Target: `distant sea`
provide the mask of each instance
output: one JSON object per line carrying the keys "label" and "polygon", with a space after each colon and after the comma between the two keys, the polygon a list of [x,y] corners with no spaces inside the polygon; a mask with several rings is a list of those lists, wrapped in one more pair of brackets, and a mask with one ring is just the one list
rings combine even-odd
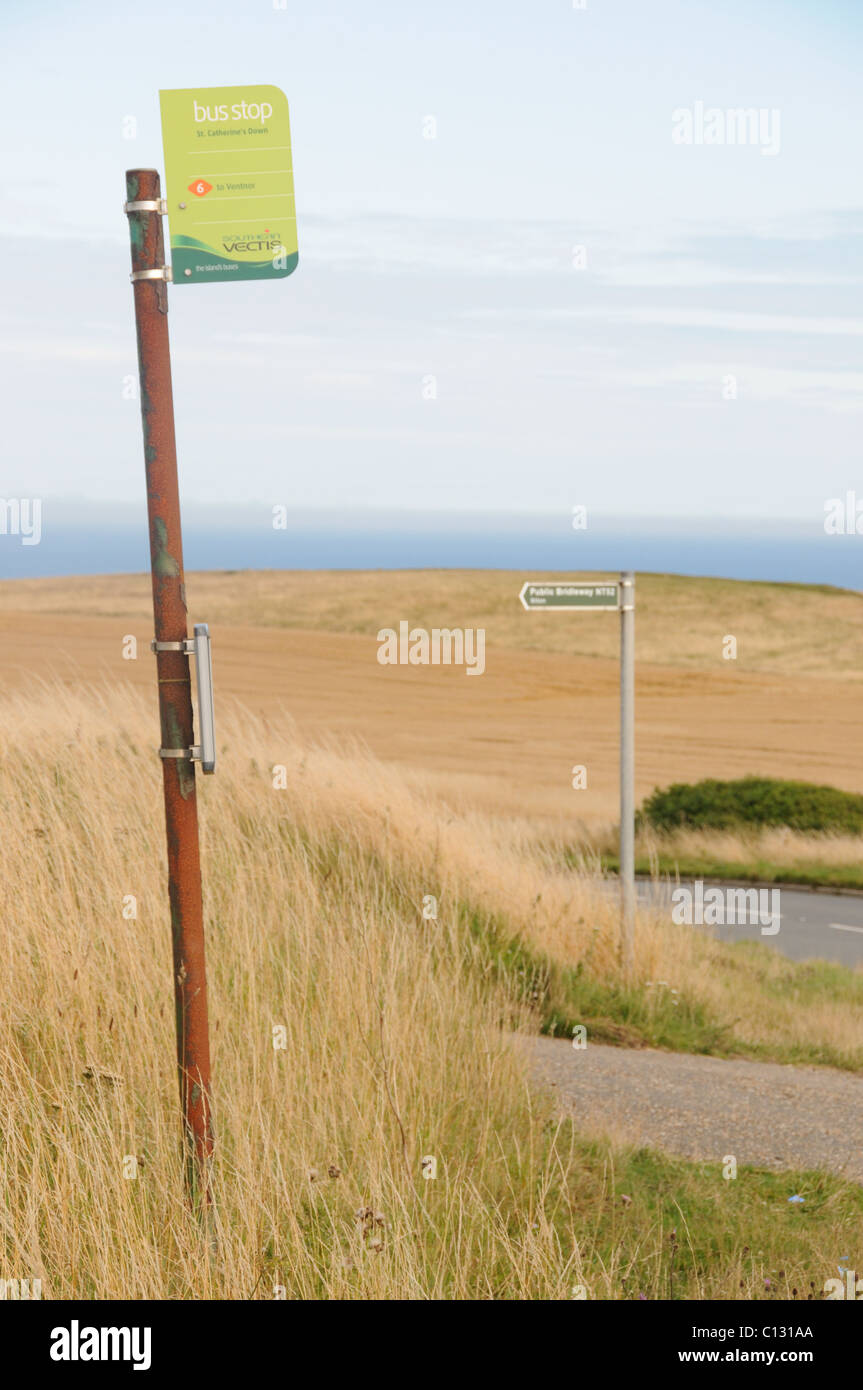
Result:
{"label": "distant sea", "polygon": [[[184,554],[186,570],[296,569],[413,569],[463,568],[561,572],[633,570],[637,571],[830,585],[863,590],[863,537],[806,533],[802,528],[714,525],[707,521],[685,521],[671,528],[614,528],[608,521],[592,530],[568,533],[534,524],[522,529],[510,522],[497,529],[486,521],[474,530],[462,520],[456,527],[415,526],[323,525],[277,531],[260,524],[229,527],[189,521],[184,527]],[[44,516],[40,545],[24,546],[18,536],[0,535],[0,579],[46,576],[142,572],[150,568],[145,522],[53,523]]]}

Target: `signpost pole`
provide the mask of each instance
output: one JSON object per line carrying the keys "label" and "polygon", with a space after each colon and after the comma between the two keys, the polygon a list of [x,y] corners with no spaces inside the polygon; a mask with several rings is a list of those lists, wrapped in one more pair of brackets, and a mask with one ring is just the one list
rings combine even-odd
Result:
{"label": "signpost pole", "polygon": [[622,572],[621,577],[621,603],[620,687],[621,699],[620,766],[620,835],[621,957],[624,976],[631,975],[633,963],[635,905],[634,841],[634,647],[635,585],[633,572]]}
{"label": "signpost pole", "polygon": [[134,292],[146,476],[166,824],[174,974],[178,1072],[185,1141],[187,1191],[193,1206],[208,1214],[210,1206],[210,1165],[212,1150],[209,1043],[202,900],[193,744],[193,720],[189,660],[186,650],[187,622],[167,314],[167,295],[160,177],[155,169],[128,170],[126,181]]}

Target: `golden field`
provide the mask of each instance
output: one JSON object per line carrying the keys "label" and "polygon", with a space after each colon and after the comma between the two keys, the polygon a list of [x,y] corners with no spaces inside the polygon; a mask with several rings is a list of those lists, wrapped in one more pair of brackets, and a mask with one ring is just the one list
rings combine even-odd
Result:
{"label": "golden field", "polygon": [[[617,814],[618,684],[618,619],[610,613],[525,613],[516,598],[526,575],[496,572],[256,572],[191,574],[187,578],[190,620],[211,623],[218,700],[231,695],[272,721],[289,715],[303,737],[357,741],[386,762],[394,762],[451,802],[502,815],[524,813],[555,826],[602,828]],[[863,751],[857,726],[863,661],[863,594],[828,589],[646,575],[637,579],[636,790],[638,798],[673,781],[757,773],[823,782],[854,791],[863,784]],[[149,577],[142,575],[6,582],[0,588],[0,680],[9,688],[42,676],[101,687],[127,679],[153,692]],[[487,635],[486,674],[468,678],[463,669],[379,666],[376,632],[403,619],[419,627],[484,627]],[[588,787],[576,793],[570,783],[574,764],[588,767]],[[123,637],[137,636],[138,660],[122,660]],[[737,637],[737,660],[722,659],[723,638]]]}

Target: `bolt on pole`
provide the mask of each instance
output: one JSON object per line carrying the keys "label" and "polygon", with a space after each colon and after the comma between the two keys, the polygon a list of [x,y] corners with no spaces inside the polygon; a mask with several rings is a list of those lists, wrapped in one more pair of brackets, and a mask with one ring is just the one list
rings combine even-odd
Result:
{"label": "bolt on pole", "polygon": [[167,312],[168,308],[160,178],[156,169],[127,170],[126,182],[139,368],[149,527],[163,774],[174,973],[178,1072],[185,1145],[187,1191],[194,1208],[207,1210],[210,1205],[210,1165],[213,1148],[207,996],[195,768],[191,755],[194,739],[189,659],[186,651],[187,623]]}
{"label": "bolt on pole", "polygon": [[621,958],[624,975],[630,978],[633,966],[635,908],[634,831],[634,651],[635,583],[633,572],[622,572],[621,577],[621,641],[620,654],[621,676],[620,797],[620,855],[621,927]]}

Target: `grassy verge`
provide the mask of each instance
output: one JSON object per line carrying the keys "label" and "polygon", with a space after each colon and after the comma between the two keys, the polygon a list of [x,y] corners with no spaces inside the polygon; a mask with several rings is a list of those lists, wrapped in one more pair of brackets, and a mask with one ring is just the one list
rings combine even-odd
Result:
{"label": "grassy verge", "polygon": [[[847,889],[863,891],[863,865],[795,862],[783,863],[761,858],[750,860],[735,860],[707,854],[674,855],[659,853],[653,856],[636,856],[636,874],[643,875],[711,879],[840,890]],[[613,855],[602,855],[600,861],[604,871],[615,873],[619,871],[619,859]]]}
{"label": "grassy verge", "polygon": [[[583,1270],[587,1297],[690,1299],[815,1300],[824,1297],[824,1280],[838,1276],[838,1259],[850,1257],[844,1268],[858,1268],[852,1256],[860,1247],[863,1188],[812,1172],[774,1173],[741,1167],[735,1180],[723,1180],[720,1164],[698,1164],[671,1158],[649,1149],[616,1149],[606,1142],[575,1138],[583,1180],[578,1206],[592,1221],[592,1257]],[[804,1203],[788,1203],[793,1195],[804,1197]]]}
{"label": "grassy verge", "polygon": [[630,986],[594,975],[582,963],[570,967],[513,937],[507,924],[490,916],[465,912],[468,925],[492,974],[534,1011],[543,1034],[571,1038],[575,1025],[585,1025],[591,1040],[600,1043],[828,1067],[863,1072],[863,1039],[859,1023],[863,1014],[863,975],[840,965],[823,961],[793,962],[759,943],[714,944],[713,967],[717,978],[725,978],[743,1013],[747,1008],[747,995],[756,994],[762,1014],[772,1018],[799,1009],[811,1016],[836,1009],[856,1017],[857,1026],[851,1039],[793,1030],[781,1037],[775,1028],[756,1038],[740,1027],[740,1020],[681,984],[678,989],[671,978],[642,981]]}
{"label": "grassy verge", "polygon": [[[744,827],[733,829],[684,828],[662,832],[643,827],[636,836],[636,871],[640,874],[797,885],[816,888],[863,890],[863,836],[849,833],[806,833],[778,827]],[[619,866],[616,828],[607,824],[578,844],[559,843],[549,848],[561,863],[577,872],[599,868],[615,873]]]}
{"label": "grassy verge", "polygon": [[[717,1166],[684,1163],[588,1138],[553,1116],[551,1099],[535,1095],[507,1031],[588,1022],[596,1039],[860,1064],[862,978],[834,967],[799,967],[762,948],[725,948],[639,915],[636,982],[624,988],[617,969],[615,911],[588,877],[558,872],[517,826],[454,816],[370,758],[311,748],[241,713],[220,712],[220,776],[200,786],[217,1144],[213,1185],[219,1258],[212,1258],[184,1206],[179,1145],[163,815],[150,703],[128,691],[96,697],[59,688],[3,701],[0,711],[0,829],[8,860],[0,882],[0,961],[5,991],[0,1026],[0,1171],[5,1217],[0,1234],[0,1278],[41,1278],[44,1298],[272,1298],[277,1284],[297,1298],[568,1298],[581,1286],[590,1298],[767,1297],[780,1277],[819,1291],[861,1228],[861,1189],[810,1174],[783,1176],[746,1172],[726,1183]],[[785,1200],[797,1190],[808,1200],[799,1212]]]}

